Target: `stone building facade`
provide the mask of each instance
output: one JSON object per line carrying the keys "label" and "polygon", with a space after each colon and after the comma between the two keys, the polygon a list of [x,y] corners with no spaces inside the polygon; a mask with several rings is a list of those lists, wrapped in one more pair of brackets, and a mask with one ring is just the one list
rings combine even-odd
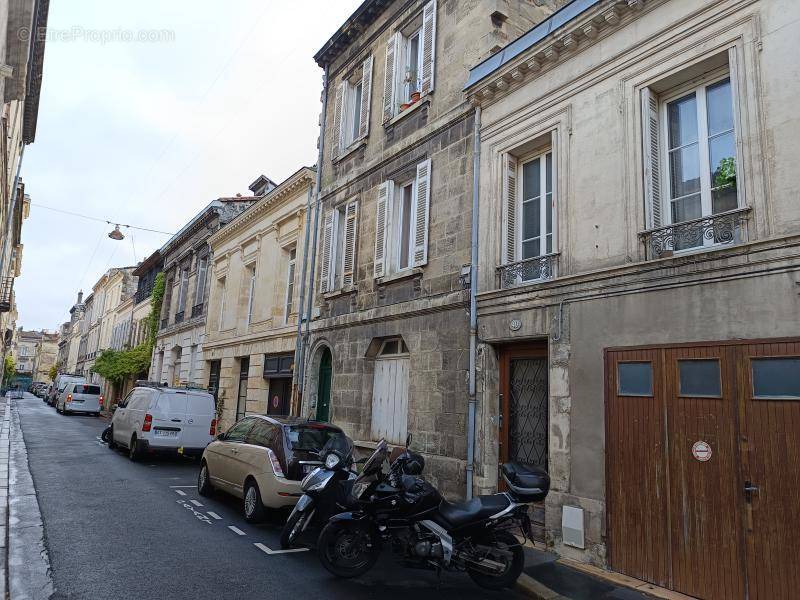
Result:
{"label": "stone building facade", "polygon": [[250,208],[211,236],[208,242],[212,255],[206,336],[203,350],[209,387],[217,396],[221,427],[226,429],[247,413],[288,415],[290,408],[303,259],[306,255],[304,238],[307,208],[315,178],[315,170],[304,167],[262,197]]}
{"label": "stone building facade", "polygon": [[800,83],[789,57],[798,32],[800,6],[795,2],[716,0],[578,0],[470,72],[466,95],[481,108],[479,325],[481,381],[478,482],[484,490],[496,487],[498,462],[510,458],[547,467],[553,480],[544,518],[548,543],[567,557],[596,564],[700,598],[791,597],[793,533],[800,524],[797,511],[784,511],[781,498],[796,498],[798,483],[785,477],[799,456],[800,432],[781,423],[800,422],[798,255],[800,212],[796,171],[800,125],[793,101]]}
{"label": "stone building facade", "polygon": [[415,448],[425,453],[427,476],[451,498],[465,495],[468,331],[461,266],[469,262],[473,127],[473,110],[461,92],[470,67],[552,12],[552,7],[529,2],[376,1],[364,3],[314,57],[327,70],[327,105],[322,166],[321,209],[313,317],[308,347],[301,413],[328,417],[365,446],[382,437],[393,443],[403,443],[407,432],[413,434]]}
{"label": "stone building facade", "polygon": [[59,334],[45,331],[42,331],[42,337],[36,348],[32,373],[33,381],[44,382],[51,382],[50,372],[51,368],[56,365],[59,347]]}
{"label": "stone building facade", "polygon": [[159,329],[154,350],[150,374],[150,379],[174,385],[207,385],[206,363],[203,356],[208,308],[208,270],[212,257],[207,241],[211,235],[252,205],[258,199],[253,196],[248,197],[236,196],[212,201],[160,249],[166,282]]}

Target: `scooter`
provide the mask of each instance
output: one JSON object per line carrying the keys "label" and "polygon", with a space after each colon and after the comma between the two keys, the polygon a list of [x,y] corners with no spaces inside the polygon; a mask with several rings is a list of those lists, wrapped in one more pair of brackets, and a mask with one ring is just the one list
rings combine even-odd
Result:
{"label": "scooter", "polygon": [[331,437],[320,452],[321,465],[313,470],[302,480],[301,487],[304,494],[295,506],[281,532],[280,542],[282,549],[288,549],[294,544],[303,531],[326,524],[330,517],[347,509],[353,482],[357,476],[353,469],[353,442],[346,436]]}

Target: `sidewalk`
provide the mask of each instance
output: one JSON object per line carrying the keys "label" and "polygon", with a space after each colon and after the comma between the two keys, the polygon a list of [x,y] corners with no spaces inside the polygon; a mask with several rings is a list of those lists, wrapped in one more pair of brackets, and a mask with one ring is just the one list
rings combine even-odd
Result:
{"label": "sidewalk", "polygon": [[653,600],[655,597],[624,586],[620,586],[606,579],[592,576],[559,560],[555,554],[525,546],[526,565],[517,586],[530,596],[539,600]]}

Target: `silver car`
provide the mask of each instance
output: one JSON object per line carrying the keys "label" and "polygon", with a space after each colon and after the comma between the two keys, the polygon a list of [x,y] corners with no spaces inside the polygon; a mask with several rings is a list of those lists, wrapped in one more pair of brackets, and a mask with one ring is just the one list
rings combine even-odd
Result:
{"label": "silver car", "polygon": [[67,384],[64,390],[60,395],[57,401],[56,410],[63,414],[67,414],[79,412],[93,414],[99,417],[103,402],[103,398],[100,387],[98,385],[81,382],[76,382]]}

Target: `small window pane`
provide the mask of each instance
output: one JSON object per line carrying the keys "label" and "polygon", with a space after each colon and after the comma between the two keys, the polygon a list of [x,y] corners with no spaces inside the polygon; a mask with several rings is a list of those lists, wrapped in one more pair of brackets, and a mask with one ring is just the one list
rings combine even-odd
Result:
{"label": "small window pane", "polygon": [[769,358],[765,359],[751,359],[753,386],[753,393],[755,398],[769,398],[800,399],[800,358]]}
{"label": "small window pane", "polygon": [[541,217],[540,198],[536,198],[532,200],[526,201],[523,205],[523,238],[524,240],[540,236],[540,221]]}
{"label": "small window pane", "polygon": [[718,360],[678,360],[679,372],[680,395],[696,397],[721,397],[721,391],[720,368]]}
{"label": "small window pane", "polygon": [[734,128],[733,112],[733,106],[731,92],[730,80],[727,79],[706,88],[706,92],[709,135],[712,136],[718,133],[730,130]]}
{"label": "small window pane", "polygon": [[676,148],[691,143],[697,142],[698,138],[697,113],[696,99],[694,93],[668,104],[669,142],[670,149]]}
{"label": "small window pane", "polygon": [[649,362],[628,362],[628,363],[618,363],[618,391],[619,395],[628,396],[653,396],[653,383],[652,364]]}
{"label": "small window pane", "polygon": [[538,158],[523,165],[523,200],[540,196],[541,192],[541,184],[540,179],[541,171],[539,158]]}
{"label": "small window pane", "polygon": [[696,143],[685,147],[671,151],[669,155],[671,190],[671,197],[676,198],[690,194],[696,193],[700,191],[700,175],[699,152],[698,144]]}

